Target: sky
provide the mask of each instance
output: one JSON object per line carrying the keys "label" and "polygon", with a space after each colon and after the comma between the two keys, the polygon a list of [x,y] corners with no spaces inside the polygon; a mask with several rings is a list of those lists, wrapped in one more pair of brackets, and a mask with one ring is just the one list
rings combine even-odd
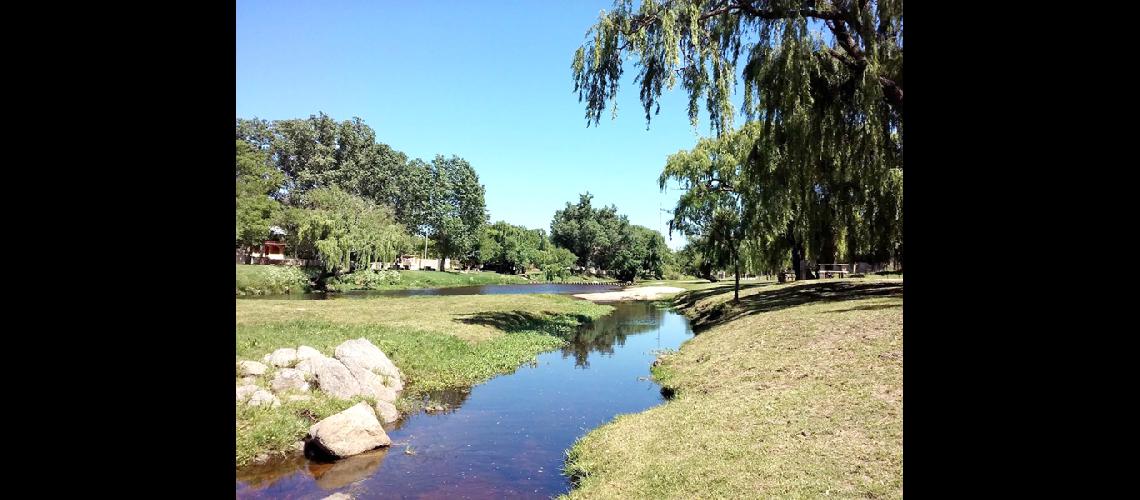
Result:
{"label": "sky", "polygon": [[612,0],[509,1],[501,0],[410,2],[382,1],[341,1],[317,2],[238,0],[236,35],[236,117],[272,120],[300,118],[323,112],[338,121],[359,117],[375,131],[378,140],[410,156],[430,161],[436,154],[461,156],[472,164],[485,188],[490,220],[549,230],[554,212],[589,191],[595,206],[613,205],[633,223],[660,230],[674,250],[684,245],[683,235],[668,235],[666,210],[673,207],[680,193],[675,183],[663,193],[656,182],[669,155],[694,146],[699,136],[710,136],[708,117],[703,111],[696,129],[689,123],[685,91],[679,86],[662,96],[660,112],[647,128],[633,61],[627,63],[618,96],[616,120],[607,111],[598,126],[586,127],[585,108],[573,90],[571,58],[602,9],[612,9]]}

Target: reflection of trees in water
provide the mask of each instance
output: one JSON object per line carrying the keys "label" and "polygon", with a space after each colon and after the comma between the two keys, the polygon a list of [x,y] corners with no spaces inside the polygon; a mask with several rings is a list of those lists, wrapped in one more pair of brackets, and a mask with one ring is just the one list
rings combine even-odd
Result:
{"label": "reflection of trees in water", "polygon": [[562,349],[563,357],[575,356],[575,367],[589,367],[588,357],[591,352],[600,352],[604,354],[613,354],[615,344],[623,347],[627,336],[656,329],[662,322],[664,311],[647,302],[627,302],[615,304],[614,312],[579,328],[569,345]]}

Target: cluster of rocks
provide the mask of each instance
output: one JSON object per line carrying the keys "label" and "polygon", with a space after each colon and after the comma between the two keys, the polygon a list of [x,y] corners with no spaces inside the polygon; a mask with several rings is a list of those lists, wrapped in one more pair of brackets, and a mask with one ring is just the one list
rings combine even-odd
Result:
{"label": "cluster of rocks", "polygon": [[[261,362],[246,360],[237,362],[238,384],[236,390],[237,404],[279,406],[283,397],[287,401],[306,400],[312,398],[307,393],[318,390],[334,398],[347,400],[359,396],[370,397],[378,402],[373,406],[363,402],[318,422],[311,427],[304,446],[306,451],[335,458],[351,456],[382,446],[387,446],[391,442],[380,424],[394,422],[400,416],[393,403],[403,388],[401,372],[382,351],[365,338],[347,341],[337,346],[332,358],[311,347],[305,346],[278,349],[265,356]],[[268,378],[268,390],[256,383]]]}

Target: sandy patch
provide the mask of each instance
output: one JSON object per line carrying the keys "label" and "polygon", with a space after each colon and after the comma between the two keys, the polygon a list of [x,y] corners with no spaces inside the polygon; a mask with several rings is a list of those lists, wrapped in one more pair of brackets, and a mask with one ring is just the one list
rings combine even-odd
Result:
{"label": "sandy patch", "polygon": [[676,287],[660,286],[650,286],[646,287],[627,288],[619,291],[577,294],[573,296],[593,301],[612,301],[635,300],[656,300],[662,296],[684,291],[685,289]]}

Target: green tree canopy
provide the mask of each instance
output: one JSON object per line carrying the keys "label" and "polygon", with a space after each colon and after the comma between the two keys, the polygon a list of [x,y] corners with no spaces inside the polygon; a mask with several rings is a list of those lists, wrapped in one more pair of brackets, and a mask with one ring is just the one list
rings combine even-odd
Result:
{"label": "green tree canopy", "polygon": [[853,258],[902,258],[903,79],[902,70],[903,24],[902,1],[694,0],[644,0],[635,10],[630,0],[617,0],[611,13],[603,13],[572,60],[576,92],[586,104],[586,119],[595,125],[617,92],[625,57],[634,57],[647,124],[664,89],[672,89],[679,78],[690,99],[689,117],[696,126],[702,99],[716,135],[731,132],[734,115],[731,99],[739,78],[744,88],[743,114],[746,121],[763,124],[740,172],[738,189],[765,228],[782,228],[783,240],[773,244],[791,246],[793,264],[802,278],[801,260],[834,260],[842,249]]}
{"label": "green tree canopy", "polygon": [[551,240],[555,245],[570,250],[578,259],[577,264],[582,267],[596,267],[602,269],[609,269],[619,249],[622,238],[628,231],[628,217],[618,214],[616,206],[604,207],[595,210],[591,204],[593,196],[589,193],[581,195],[578,204],[567,203],[564,209],[555,212],[551,225]]}
{"label": "green tree canopy", "polygon": [[542,253],[548,247],[545,231],[538,229],[532,230],[525,227],[512,225],[504,221],[500,221],[485,227],[482,234],[478,251],[479,257],[485,268],[494,269],[501,272],[514,273],[521,273],[533,266],[541,267]]}
{"label": "green tree canopy", "polygon": [[247,142],[239,140],[236,143],[236,241],[238,245],[254,246],[264,241],[270,234],[270,227],[280,208],[280,204],[271,197],[283,181],[283,175],[270,164],[266,153],[255,149]]}
{"label": "green tree canopy", "polygon": [[327,271],[337,274],[351,271],[355,267],[362,267],[373,262],[392,262],[398,253],[410,248],[414,243],[401,225],[397,223],[390,208],[348,193],[338,188],[316,188],[305,193],[298,201],[298,206],[286,210],[281,219],[281,224],[288,231],[287,242],[301,253],[317,257],[323,262]]}

